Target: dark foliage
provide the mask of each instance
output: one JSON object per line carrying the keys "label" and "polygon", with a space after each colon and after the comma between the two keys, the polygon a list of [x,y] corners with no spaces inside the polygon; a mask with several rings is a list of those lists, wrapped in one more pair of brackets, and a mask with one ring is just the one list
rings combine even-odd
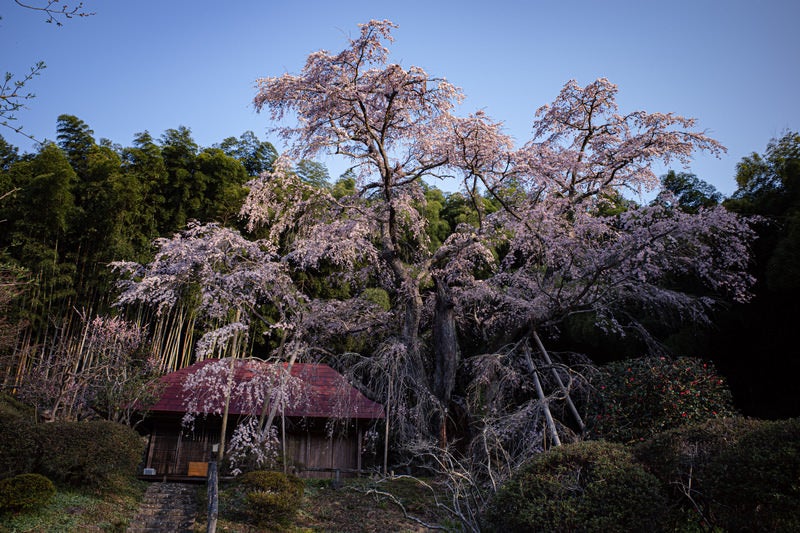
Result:
{"label": "dark foliage", "polygon": [[800,444],[800,418],[782,421],[762,422],[713,458],[708,467],[707,484],[711,502],[711,513],[718,525],[730,531],[760,531],[781,532],[800,531]]}
{"label": "dark foliage", "polygon": [[518,532],[615,531],[639,531],[658,530],[668,511],[658,480],[646,471],[622,445],[598,441],[588,441],[555,448],[536,457],[524,465],[498,491],[483,518],[484,527],[488,531]]}
{"label": "dark foliage", "polygon": [[9,394],[0,393],[0,421],[11,419],[26,419],[32,421],[34,420],[35,413],[33,408],[21,402]]}
{"label": "dark foliage", "polygon": [[30,422],[18,417],[12,417],[0,415],[0,432],[3,444],[0,448],[0,479],[34,471],[41,455],[41,445],[37,436],[36,427]]}
{"label": "dark foliage", "polygon": [[55,487],[51,480],[39,474],[31,473],[29,474],[21,474],[13,477],[0,480],[0,511],[32,510],[45,506],[56,492]]}
{"label": "dark foliage", "polygon": [[71,422],[47,424],[36,424],[33,419],[13,409],[14,401],[9,399],[0,402],[0,433],[3,443],[0,447],[0,478],[26,473],[40,473],[57,482],[78,487],[106,488],[111,487],[120,479],[133,477],[141,458],[144,446],[140,436],[127,426],[107,421]]}
{"label": "dark foliage", "polygon": [[0,448],[0,479],[34,471],[41,452],[39,443],[33,425],[33,410],[22,404],[10,396],[3,394],[0,398],[0,432],[3,444]]}
{"label": "dark foliage", "polygon": [[304,482],[295,476],[273,471],[253,471],[242,476],[240,483],[243,489],[249,515],[255,524],[264,524],[273,522],[281,524],[286,523],[293,518],[299,507],[304,491]]}
{"label": "dark foliage", "polygon": [[714,522],[711,512],[710,487],[715,484],[714,474],[708,470],[718,456],[745,436],[763,426],[764,422],[738,417],[732,417],[691,424],[655,435],[646,441],[638,444],[633,448],[633,453],[649,472],[659,479],[674,509],[678,511],[674,516],[676,529],[680,529],[680,524],[710,528]]}
{"label": "dark foliage", "polygon": [[673,359],[662,357],[648,357],[614,362],[601,368],[601,372],[592,381],[597,391],[598,413],[593,421],[591,432],[597,437],[620,442],[641,441],[658,433],[693,422],[735,415],[732,395],[725,382],[711,363],[688,357]]}
{"label": "dark foliage", "polygon": [[78,487],[107,488],[115,486],[118,482],[134,475],[143,453],[144,444],[140,436],[127,426],[107,421],[90,421],[88,422],[43,424],[38,426],[40,442],[43,452],[39,470],[56,482]]}
{"label": "dark foliage", "polygon": [[718,352],[718,366],[730,379],[737,403],[747,416],[776,419],[800,416],[800,396],[796,392],[796,376],[800,369],[800,359],[793,355],[796,351],[796,328],[800,314],[800,133],[788,132],[779,138],[771,140],[763,154],[752,153],[738,164],[736,179],[739,188],[725,204],[728,209],[744,215],[759,217],[755,226],[759,238],[753,243],[754,262],[751,271],[757,280],[754,299],[748,304],[734,306],[716,319],[717,330],[708,343]]}
{"label": "dark foliage", "polygon": [[[696,213],[702,208],[709,208],[718,205],[722,200],[722,196],[714,187],[693,174],[683,172],[677,173],[671,169],[667,174],[661,177],[661,181],[663,188],[674,195],[674,201],[678,208],[686,212],[692,213]],[[663,196],[658,199],[663,201]]]}
{"label": "dark foliage", "polygon": [[138,134],[132,147],[124,148],[103,141],[97,142],[89,125],[73,115],[60,115],[58,119],[58,144],[44,143],[35,154],[16,156],[16,149],[0,138],[0,213],[3,228],[0,232],[0,262],[25,268],[35,282],[14,311],[28,318],[32,328],[32,342],[53,336],[45,330],[55,325],[74,309],[91,308],[102,314],[113,298],[111,271],[106,266],[113,260],[147,261],[152,255],[151,242],[181,229],[192,218],[231,224],[238,223],[237,214],[245,194],[249,167],[253,172],[263,170],[276,156],[275,148],[248,133],[225,144],[231,156],[224,149],[199,147],[194,141],[188,128],[169,129],[157,142],[146,132]]}
{"label": "dark foliage", "polygon": [[685,528],[734,531],[797,531],[800,526],[800,485],[800,420],[764,421],[741,418],[730,418],[691,425],[659,434],[634,448],[634,454],[647,470],[658,478],[667,492],[672,505],[678,512],[673,514],[670,529],[681,530]]}

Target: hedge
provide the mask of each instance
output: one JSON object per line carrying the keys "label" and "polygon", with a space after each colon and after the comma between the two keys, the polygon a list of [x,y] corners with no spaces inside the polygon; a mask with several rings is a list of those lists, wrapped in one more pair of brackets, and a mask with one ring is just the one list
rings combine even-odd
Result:
{"label": "hedge", "polygon": [[738,531],[800,531],[800,478],[800,420],[773,422],[737,417],[690,425],[659,434],[634,447],[634,454],[647,470],[660,480],[674,507],[681,510],[671,528],[678,530],[689,527]]}
{"label": "hedge", "polygon": [[56,492],[55,487],[51,480],[39,474],[27,473],[0,480],[0,511],[32,510],[45,506]]}
{"label": "hedge", "polygon": [[89,421],[72,423],[64,422],[38,425],[40,442],[43,453],[37,470],[57,482],[73,486],[99,488],[113,486],[118,480],[135,476],[137,467],[141,460],[144,449],[144,441],[135,431],[124,425],[108,421]]}
{"label": "hedge", "polygon": [[286,523],[294,516],[298,509],[304,492],[304,482],[295,476],[273,471],[262,471],[250,472],[242,476],[240,482],[245,491],[245,497],[248,508],[248,513],[256,524],[263,524],[271,522]]}
{"label": "hedge", "polygon": [[675,359],[663,357],[646,357],[610,363],[601,368],[601,373],[591,381],[597,393],[595,409],[597,413],[589,422],[591,431],[594,437],[623,443],[640,442],[658,433],[696,422],[736,415],[731,392],[724,378],[719,375],[711,363],[696,358],[682,357]]}
{"label": "hedge", "polygon": [[592,531],[617,532],[656,530],[668,512],[666,502],[657,479],[642,468],[628,450],[621,444],[599,441],[586,441],[554,448],[535,457],[520,468],[498,491],[481,519],[485,530],[499,532],[523,532],[542,531],[553,532]]}

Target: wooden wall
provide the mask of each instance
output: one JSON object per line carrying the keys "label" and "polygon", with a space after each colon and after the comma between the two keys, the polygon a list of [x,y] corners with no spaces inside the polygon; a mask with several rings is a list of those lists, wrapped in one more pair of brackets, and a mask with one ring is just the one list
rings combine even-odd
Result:
{"label": "wooden wall", "polygon": [[301,477],[333,477],[336,469],[346,471],[340,475],[355,475],[349,470],[359,470],[361,466],[359,454],[359,448],[360,432],[353,431],[345,435],[337,435],[329,436],[325,433],[308,431],[303,433],[288,434],[286,441],[287,457],[291,458],[297,469],[296,473]]}
{"label": "wooden wall", "polygon": [[150,437],[146,467],[155,469],[157,475],[174,475],[183,476],[188,475],[189,462],[197,462],[210,461],[212,454],[212,445],[219,440],[219,428],[198,428],[193,432],[180,431],[180,420],[174,424],[164,423],[154,424]]}
{"label": "wooden wall", "polygon": [[[324,423],[298,424],[287,426],[286,441],[286,455],[293,470],[299,477],[333,477],[338,468],[341,476],[351,476],[363,467],[360,454],[362,429],[356,424],[345,433],[339,432],[329,436],[325,430]],[[187,476],[190,462],[202,462],[210,460],[213,456],[212,447],[219,439],[219,424],[214,421],[196,421],[196,429],[191,432],[181,429],[180,419],[171,420],[165,419],[152,422],[145,466],[156,470],[156,475]]]}

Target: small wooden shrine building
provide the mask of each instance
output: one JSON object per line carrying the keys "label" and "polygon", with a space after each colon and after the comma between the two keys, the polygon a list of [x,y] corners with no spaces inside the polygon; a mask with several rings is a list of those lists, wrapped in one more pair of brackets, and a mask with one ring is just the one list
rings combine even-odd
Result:
{"label": "small wooden shrine building", "polygon": [[[344,377],[328,365],[295,363],[289,370],[300,400],[289,404],[275,419],[280,434],[286,435],[283,443],[286,459],[300,477],[333,477],[335,472],[347,477],[372,465],[370,458],[363,456],[365,431],[385,416],[383,406],[368,398],[346,381]],[[219,359],[208,359],[161,377],[162,391],[157,402],[148,409],[146,417],[138,430],[148,438],[143,477],[176,478],[205,476],[207,464],[219,444],[222,418],[218,415],[198,415],[191,429],[181,423],[187,411],[189,395],[205,392],[183,387],[188,378],[208,365],[218,363]],[[232,396],[230,400],[226,442],[230,440],[234,426],[245,416],[258,416],[264,405],[245,407],[242,401]],[[234,373],[234,381],[240,383],[251,377],[246,365],[240,365]],[[335,430],[331,431],[331,423],[335,423]]]}

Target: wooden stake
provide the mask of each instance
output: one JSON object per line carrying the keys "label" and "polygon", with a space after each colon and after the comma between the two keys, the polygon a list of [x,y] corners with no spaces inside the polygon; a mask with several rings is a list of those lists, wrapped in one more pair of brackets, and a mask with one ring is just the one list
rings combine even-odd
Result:
{"label": "wooden stake", "polygon": [[572,401],[568,391],[554,366],[550,357],[539,337],[535,329],[532,329],[532,335],[536,343],[546,362],[549,366],[552,374],[564,395],[571,413],[577,422],[582,434],[585,430],[585,425],[577,409]]}
{"label": "wooden stake", "polygon": [[538,371],[531,357],[529,346],[526,342],[524,345],[524,352],[526,361],[528,368],[532,375],[538,398],[543,407],[546,419],[547,426],[551,433],[554,445],[559,447],[561,444],[560,440],[549,406],[549,402],[544,394],[538,374]]}

